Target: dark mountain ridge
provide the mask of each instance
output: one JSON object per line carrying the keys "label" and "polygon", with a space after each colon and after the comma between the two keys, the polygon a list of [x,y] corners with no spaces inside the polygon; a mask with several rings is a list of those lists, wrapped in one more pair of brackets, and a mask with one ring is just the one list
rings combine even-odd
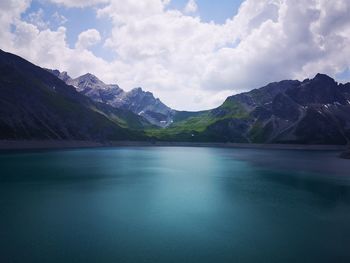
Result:
{"label": "dark mountain ridge", "polygon": [[77,92],[74,87],[68,85],[60,79],[41,68],[15,55],[0,50],[0,89],[1,93],[0,102],[0,139],[48,139],[71,140],[93,140],[97,141],[110,140],[119,140],[142,139],[144,138],[143,132],[133,131],[138,128],[142,129],[149,125],[144,119],[127,111],[117,110],[107,105],[95,102]]}

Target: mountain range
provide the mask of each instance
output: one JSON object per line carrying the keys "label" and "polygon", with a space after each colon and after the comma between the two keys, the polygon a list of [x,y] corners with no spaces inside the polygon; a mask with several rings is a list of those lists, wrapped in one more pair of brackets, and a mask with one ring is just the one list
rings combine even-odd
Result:
{"label": "mountain range", "polygon": [[44,139],[110,141],[133,140],[204,142],[270,143],[307,144],[347,144],[350,139],[350,83],[341,84],[325,74],[318,74],[313,78],[302,81],[294,80],[286,80],[275,82],[254,90],[228,97],[221,106],[211,110],[195,112],[177,111],[165,105],[151,93],[138,88],[126,92],[116,84],[106,84],[93,75],[89,73],[73,79],[65,72],[41,68],[13,54],[0,51],[0,139]]}
{"label": "mountain range", "polygon": [[222,105],[217,108],[194,115],[175,123],[165,130],[152,130],[149,134],[164,140],[206,141],[250,143],[278,143],[301,144],[348,144],[350,137],[350,83],[340,85],[327,75],[318,74],[312,79],[307,79],[301,82],[296,80],[286,80],[269,84],[261,88],[244,93],[228,97]]}
{"label": "mountain range", "polygon": [[168,107],[157,98],[154,97],[152,93],[144,91],[140,88],[135,88],[128,92],[124,91],[116,84],[106,84],[92,74],[88,73],[73,79],[65,72],[61,72],[56,70],[46,69],[65,82],[66,84],[74,86],[80,93],[89,97],[94,101],[107,104],[115,108],[127,110],[131,111],[136,114],[145,118],[152,124],[161,127],[169,126],[172,122],[175,111]]}

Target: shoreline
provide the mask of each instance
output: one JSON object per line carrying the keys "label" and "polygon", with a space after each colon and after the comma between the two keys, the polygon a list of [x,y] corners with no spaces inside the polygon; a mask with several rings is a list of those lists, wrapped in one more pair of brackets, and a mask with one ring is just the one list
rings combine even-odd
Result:
{"label": "shoreline", "polygon": [[312,145],[290,144],[256,144],[236,143],[232,143],[188,142],[164,142],[156,141],[158,142],[136,141],[116,141],[108,142],[78,141],[68,141],[50,140],[44,141],[38,140],[28,141],[0,140],[0,150],[34,150],[65,149],[88,148],[118,147],[204,147],[227,148],[263,149],[290,150],[294,150],[335,151],[345,151],[349,148],[345,145]]}

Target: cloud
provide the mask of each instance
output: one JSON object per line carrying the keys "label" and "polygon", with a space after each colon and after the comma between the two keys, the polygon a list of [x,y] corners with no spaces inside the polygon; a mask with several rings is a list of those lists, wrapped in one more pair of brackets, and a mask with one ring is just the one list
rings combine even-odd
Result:
{"label": "cloud", "polygon": [[[132,74],[122,74],[118,71],[118,80],[123,87],[142,86],[154,92],[173,107],[183,107],[183,105],[193,105],[197,108],[217,104],[218,100],[213,101],[214,96],[209,96],[199,104],[198,96],[210,95],[200,89],[200,79],[206,58],[213,51],[231,40],[232,34],[226,33],[223,26],[212,23],[202,23],[198,17],[187,16],[176,10],[166,10],[163,2],[155,0],[147,0],[142,2],[144,6],[140,6],[137,1],[129,1],[122,6],[114,2],[99,11],[99,16],[106,16],[112,18],[114,25],[111,36],[105,41],[105,46],[113,50],[118,57],[120,62],[131,68]],[[183,104],[176,106],[177,102]]]}
{"label": "cloud", "polygon": [[95,5],[102,4],[109,2],[109,0],[48,0],[51,1],[53,3],[66,6],[67,7],[75,7],[82,8]]}
{"label": "cloud", "polygon": [[193,13],[197,11],[198,7],[195,0],[189,0],[186,5],[184,10],[186,14],[187,13]]}
{"label": "cloud", "polygon": [[21,14],[28,8],[30,4],[30,0],[17,1],[9,0],[4,0],[0,1],[0,30],[1,48],[8,50],[12,49],[11,39],[13,36],[11,32],[11,25],[18,19],[19,19]]}
{"label": "cloud", "polygon": [[101,37],[99,32],[95,29],[89,29],[85,31],[80,33],[78,37],[78,40],[75,46],[76,46],[77,49],[86,49],[92,46],[97,44],[101,41]]}
{"label": "cloud", "polygon": [[190,110],[208,108],[219,105],[229,95],[259,87],[273,81],[284,79],[304,78],[313,76],[316,72],[323,72],[334,76],[349,69],[350,43],[350,2],[346,0],[311,0],[306,2],[301,0],[245,0],[236,15],[221,24],[203,22],[199,17],[193,17],[181,11],[169,9],[167,5],[170,1],[152,0],[114,0],[98,1],[50,0],[67,6],[82,7],[89,5],[95,5],[96,14],[99,18],[108,17],[114,26],[103,42],[104,49],[109,51],[116,59],[109,62],[94,55],[88,48],[102,40],[98,31],[94,29],[81,32],[74,48],[70,48],[66,41],[66,28],[62,26],[55,30],[41,28],[37,25],[22,20],[21,15],[29,5],[28,1],[5,0],[0,2],[0,26],[1,48],[18,54],[42,66],[67,70],[73,77],[90,71],[106,82],[119,84],[126,89],[141,86],[153,92],[173,108]]}
{"label": "cloud", "polygon": [[50,24],[49,22],[44,20],[44,10],[41,8],[39,8],[38,11],[30,13],[28,16],[28,22],[29,22],[34,25],[39,29],[41,30],[46,29],[48,28]]}
{"label": "cloud", "polygon": [[56,11],[52,16],[53,20],[59,25],[64,25],[68,20],[65,16],[60,14]]}

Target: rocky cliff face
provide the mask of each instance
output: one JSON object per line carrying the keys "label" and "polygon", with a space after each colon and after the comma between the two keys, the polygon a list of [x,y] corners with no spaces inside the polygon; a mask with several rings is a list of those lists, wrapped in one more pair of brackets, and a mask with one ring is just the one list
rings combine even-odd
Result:
{"label": "rocky cliff face", "polygon": [[[246,142],[281,143],[326,144],[346,144],[350,138],[350,104],[348,98],[348,86],[336,83],[332,78],[322,74],[317,74],[312,80],[307,79],[302,82],[282,82],[271,84],[256,91],[249,92],[244,95],[252,99],[249,103],[241,99],[239,95],[228,98],[229,101],[235,101],[247,109],[248,116],[243,121],[248,124],[244,132]],[[273,96],[266,96],[266,89],[270,89],[268,93]],[[255,96],[258,92],[263,96]]]}
{"label": "rocky cliff face", "polygon": [[71,80],[71,78],[66,71],[61,72],[57,70],[48,69],[44,69],[46,70],[54,75],[65,82],[67,82]]}
{"label": "rocky cliff face", "polygon": [[129,110],[139,115],[144,117],[153,124],[162,127],[166,127],[172,123],[175,111],[168,107],[157,98],[155,98],[151,92],[145,92],[140,88],[136,88],[128,92],[125,92],[121,94],[112,101],[111,105],[115,107],[124,109]]}
{"label": "rocky cliff face", "polygon": [[172,123],[175,111],[168,107],[158,99],[150,92],[143,91],[141,88],[136,88],[128,92],[121,89],[118,85],[106,84],[93,75],[88,73],[77,78],[73,79],[68,76],[63,72],[62,73],[57,70],[48,70],[52,73],[63,80],[69,85],[74,86],[80,93],[89,97],[95,101],[105,103],[118,109],[129,110],[136,114],[145,118],[152,124],[161,127],[166,127]]}

